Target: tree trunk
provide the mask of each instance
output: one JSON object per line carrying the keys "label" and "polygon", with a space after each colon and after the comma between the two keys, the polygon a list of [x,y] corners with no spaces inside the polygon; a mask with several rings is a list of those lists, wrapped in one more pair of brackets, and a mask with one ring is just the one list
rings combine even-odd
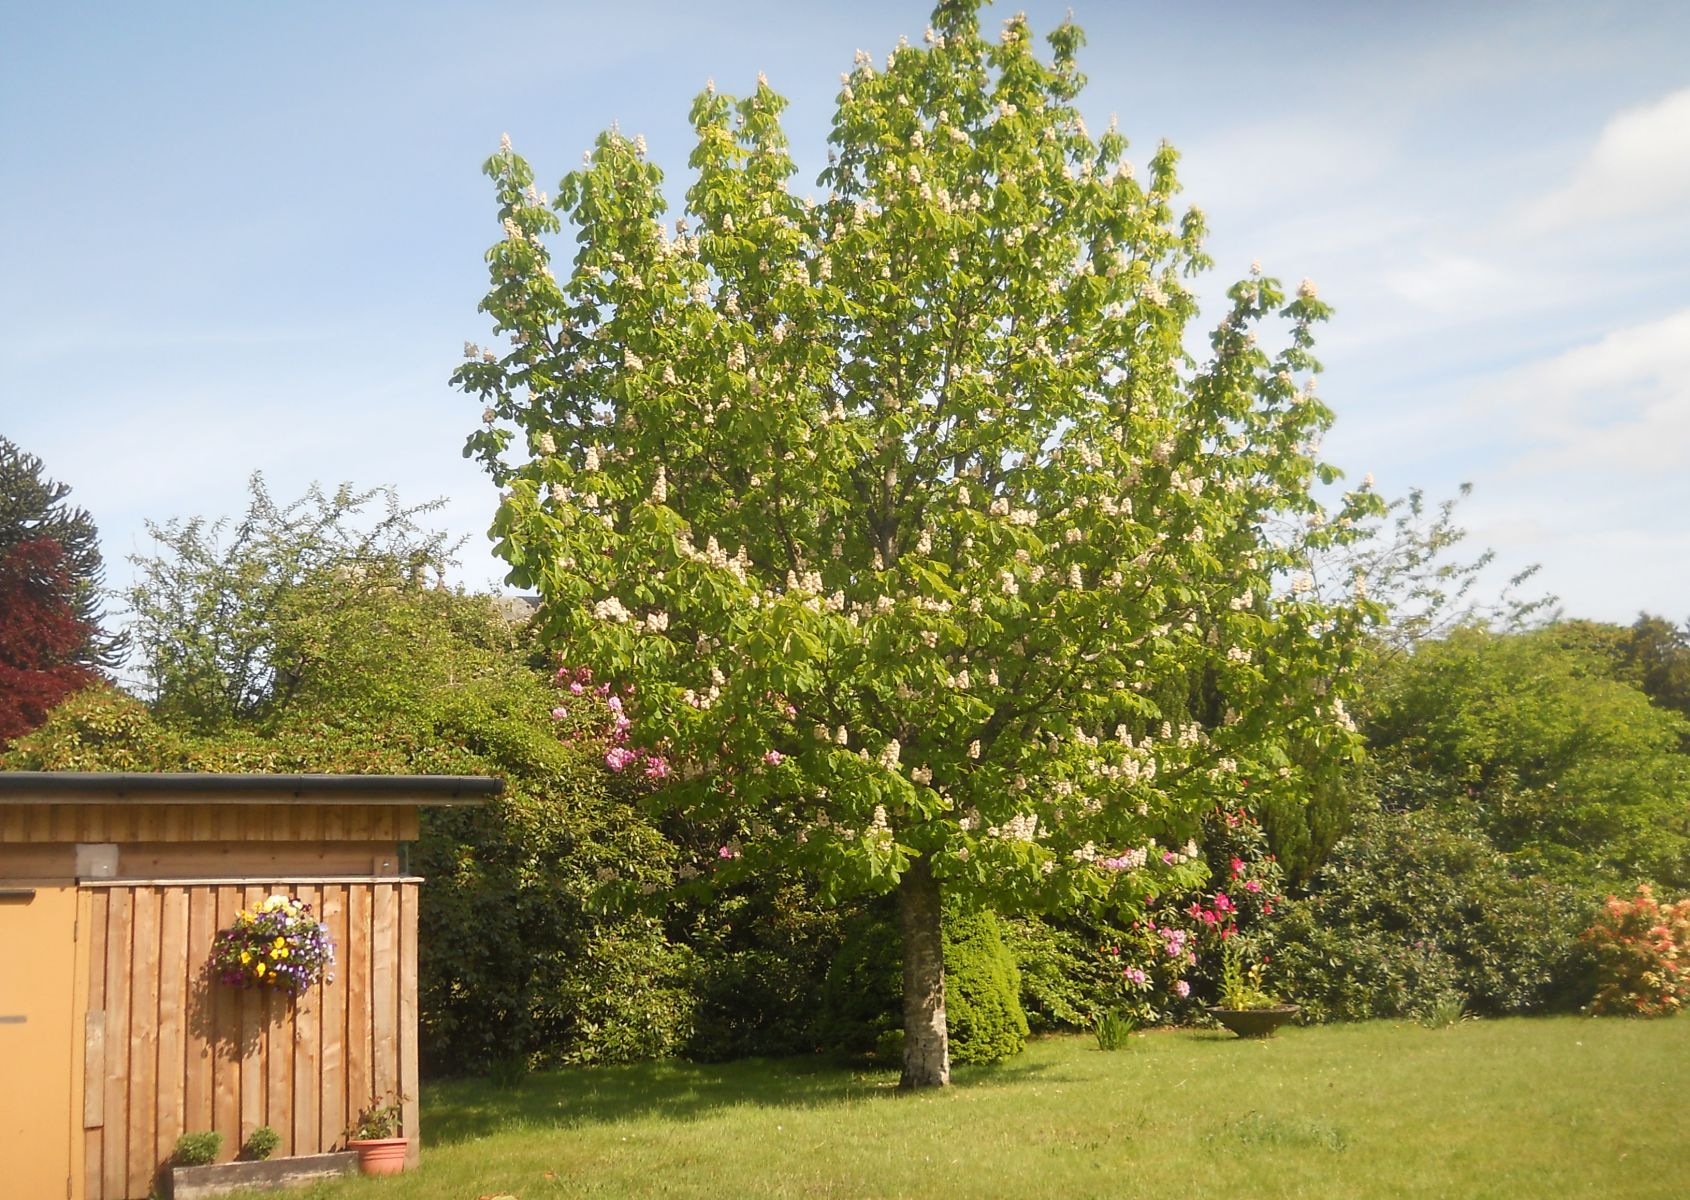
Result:
{"label": "tree trunk", "polygon": [[949,1085],[949,1063],[939,885],[932,875],[929,860],[924,856],[916,860],[900,880],[898,892],[903,965],[904,1060],[900,1088],[937,1087]]}

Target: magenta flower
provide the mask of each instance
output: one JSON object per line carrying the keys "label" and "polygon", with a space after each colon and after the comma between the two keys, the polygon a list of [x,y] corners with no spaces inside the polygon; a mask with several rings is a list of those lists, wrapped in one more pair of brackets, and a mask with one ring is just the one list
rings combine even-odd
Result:
{"label": "magenta flower", "polygon": [[625,747],[617,746],[607,751],[604,758],[605,763],[612,771],[621,772],[634,761],[638,756],[636,752]]}
{"label": "magenta flower", "polygon": [[659,780],[667,777],[672,773],[670,767],[665,758],[656,755],[652,755],[647,758],[645,773],[648,779]]}
{"label": "magenta flower", "polygon": [[1261,891],[1262,884],[1257,880],[1247,880],[1244,885],[1245,889],[1253,893],[1257,893]]}

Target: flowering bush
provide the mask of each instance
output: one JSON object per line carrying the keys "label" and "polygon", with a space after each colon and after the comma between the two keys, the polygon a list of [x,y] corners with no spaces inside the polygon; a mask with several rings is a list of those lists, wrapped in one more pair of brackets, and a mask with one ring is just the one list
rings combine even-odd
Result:
{"label": "flowering bush", "polygon": [[310,905],[298,898],[275,894],[253,908],[241,911],[232,926],[220,931],[214,941],[209,967],[221,982],[232,986],[276,988],[296,995],[316,984],[333,962],[333,948],[327,926],[313,918]]}
{"label": "flowering bush", "polygon": [[1657,902],[1649,885],[1643,884],[1630,902],[1611,895],[1595,922],[1582,936],[1596,954],[1598,988],[1589,1010],[1602,1015],[1665,1016],[1677,1012],[1690,994],[1690,898],[1667,904]]}
{"label": "flowering bush", "polygon": [[670,763],[662,754],[630,746],[631,723],[626,706],[634,691],[630,685],[616,691],[607,683],[595,683],[590,668],[559,666],[554,676],[554,684],[568,693],[575,700],[558,704],[552,711],[554,722],[568,722],[573,715],[579,719],[560,733],[569,742],[585,738],[603,743],[603,765],[617,774],[639,775],[655,784],[671,775]]}

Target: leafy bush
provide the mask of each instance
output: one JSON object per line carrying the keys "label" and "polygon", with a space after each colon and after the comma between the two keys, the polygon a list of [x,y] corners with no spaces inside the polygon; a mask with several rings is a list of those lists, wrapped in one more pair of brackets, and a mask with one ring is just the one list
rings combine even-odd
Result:
{"label": "leafy bush", "polygon": [[178,1138],[172,1157],[174,1163],[181,1166],[195,1166],[211,1164],[216,1161],[222,1147],[223,1135],[217,1131],[186,1132]]}
{"label": "leafy bush", "polygon": [[1314,879],[1312,896],[1287,905],[1277,931],[1276,986],[1312,1020],[1406,1016],[1443,997],[1461,995],[1477,1015],[1500,1015],[1576,1007],[1588,993],[1588,959],[1578,944],[1578,931],[1588,923],[1592,900],[1573,888],[1538,877],[1513,875],[1510,861],[1461,813],[1395,812],[1365,810]]}
{"label": "leafy bush", "polygon": [[843,917],[841,941],[823,979],[821,1007],[817,1017],[816,1038],[822,1046],[854,1056],[864,1056],[874,1051],[880,1035],[903,1026],[901,1005],[902,971],[899,953],[901,944],[891,896],[870,899]]}
{"label": "leafy bush", "polygon": [[1086,922],[1077,918],[1024,917],[1003,921],[1003,935],[1016,963],[1021,979],[1021,1003],[1032,1032],[1093,1031],[1098,1014],[1109,1009],[1118,998],[1118,965],[1099,956],[1099,946],[1119,943],[1123,932],[1100,922]]}
{"label": "leafy bush", "polygon": [[697,955],[695,987],[698,1004],[695,1031],[685,1050],[690,1059],[712,1061],[755,1055],[787,1055],[812,1052],[818,1046],[817,1017],[823,1008],[824,980],[841,944],[843,916],[837,907],[820,904],[810,889],[795,878],[760,879],[754,888],[736,889],[718,896],[699,910],[685,938]]}
{"label": "leafy bush", "polygon": [[1605,1015],[1665,1016],[1680,1011],[1690,993],[1690,899],[1664,904],[1657,902],[1649,885],[1642,885],[1630,902],[1610,895],[1596,920],[1582,937],[1595,953],[1597,989],[1590,1006],[1592,1013]]}

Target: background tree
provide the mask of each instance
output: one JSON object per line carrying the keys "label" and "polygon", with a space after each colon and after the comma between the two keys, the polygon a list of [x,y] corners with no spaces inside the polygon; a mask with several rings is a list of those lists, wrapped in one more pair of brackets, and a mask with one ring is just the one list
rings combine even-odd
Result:
{"label": "background tree", "polygon": [[[1355,750],[1344,700],[1355,635],[1378,610],[1365,601],[1312,594],[1310,556],[1348,540],[1379,501],[1365,490],[1345,494],[1329,517],[1311,491],[1337,474],[1315,457],[1330,412],[1311,395],[1312,326],[1328,314],[1308,283],[1288,297],[1272,278],[1241,280],[1201,366],[1183,349],[1196,304],[1182,280],[1205,265],[1200,213],[1175,214],[1175,152],[1163,145],[1138,178],[1113,127],[1094,140],[1077,110],[1079,29],[1061,25],[1042,61],[1020,16],[988,42],[972,2],[939,5],[924,49],[899,44],[882,70],[863,55],[840,90],[822,202],[794,196],[778,97],[765,82],[737,101],[708,88],[693,105],[695,179],[673,236],[645,142],[610,131],[561,186],[556,207],[577,227],[578,251],[561,282],[545,239],[562,224],[509,144],[490,160],[505,236],[489,253],[493,286],[483,305],[512,349],[474,352],[455,379],[483,401],[486,426],[467,445],[506,491],[493,529],[515,585],[540,589],[545,637],[610,682],[646,755],[680,776],[664,797],[716,836],[721,874],[731,881],[775,861],[803,866],[832,894],[897,891],[904,957],[905,1085],[947,1081],[940,891],[966,906],[1061,907],[1107,896],[1138,897],[1204,876],[1190,837],[1202,812],[1249,785],[1258,795],[1305,795],[1304,769]],[[1158,702],[1201,678],[1207,705],[1189,716]],[[1257,341],[1263,323],[1287,330],[1290,344],[1272,356]]]}
{"label": "background tree", "polygon": [[[65,504],[71,488],[44,475],[42,460],[0,435],[0,561],[6,561],[19,546],[45,539],[55,542],[69,590],[65,594],[82,631],[77,646],[59,653],[66,661],[90,668],[114,668],[123,661],[124,639],[103,632],[102,592],[104,573],[96,526],[87,510]],[[18,567],[27,573],[45,569],[40,565],[22,566]],[[39,558],[39,551],[25,556]]]}
{"label": "background tree", "polygon": [[418,690],[417,671],[436,661],[419,637],[450,636],[463,609],[445,591],[431,609],[429,583],[440,583],[452,549],[444,534],[421,529],[416,519],[439,507],[439,502],[406,507],[388,490],[357,491],[344,484],[331,494],[314,485],[297,501],[278,506],[256,473],[250,480],[251,504],[240,521],[189,519],[146,525],[158,545],[157,554],[132,556],[137,578],[127,593],[137,660],[155,711],[169,724],[203,732],[296,709],[313,699],[344,714],[349,704],[387,705]]}
{"label": "background tree", "polygon": [[98,674],[82,661],[96,638],[87,621],[78,614],[78,587],[67,568],[62,547],[49,536],[15,543],[0,555],[0,751],[17,737],[40,725],[63,698],[97,680]]}
{"label": "background tree", "polygon": [[1687,727],[1680,715],[1653,705],[1639,688],[1615,678],[1602,655],[1565,643],[1571,636],[1558,625],[1511,635],[1470,627],[1421,646],[1380,676],[1368,729],[1380,802],[1390,810],[1429,808],[1464,812],[1523,868],[1569,882],[1621,888],[1642,877],[1676,889],[1690,885],[1690,761],[1679,749]]}
{"label": "background tree", "polygon": [[1557,644],[1595,654],[1605,660],[1613,677],[1641,689],[1654,703],[1690,718],[1690,624],[1682,628],[1661,617],[1644,613],[1630,627],[1580,620],[1560,621],[1553,629]]}

